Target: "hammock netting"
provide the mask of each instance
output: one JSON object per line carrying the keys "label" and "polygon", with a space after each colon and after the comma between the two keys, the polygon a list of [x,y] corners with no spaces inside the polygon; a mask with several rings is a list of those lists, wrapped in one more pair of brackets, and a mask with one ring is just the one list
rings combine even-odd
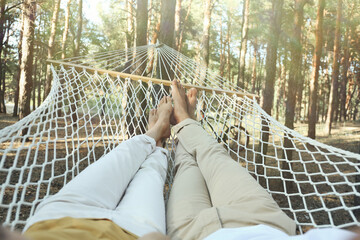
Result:
{"label": "hammock netting", "polygon": [[[44,199],[56,193],[86,167],[106,154],[123,141],[146,130],[149,109],[155,108],[160,98],[169,94],[169,79],[179,79],[187,88],[194,84],[198,89],[197,115],[204,128],[226,149],[233,159],[243,166],[272,196],[286,214],[295,220],[301,233],[312,227],[347,227],[359,224],[360,200],[360,155],[329,146],[303,136],[296,132],[285,127],[262,110],[254,96],[237,87],[166,45],[159,44],[66,59],[52,64],[53,81],[50,93],[41,105],[27,117],[12,125],[0,130],[0,222],[12,229],[22,229],[28,217],[32,215],[37,205]],[[167,199],[174,176],[173,164],[176,147],[176,137],[173,133],[164,146],[170,151],[168,175],[164,191],[165,200]]]}

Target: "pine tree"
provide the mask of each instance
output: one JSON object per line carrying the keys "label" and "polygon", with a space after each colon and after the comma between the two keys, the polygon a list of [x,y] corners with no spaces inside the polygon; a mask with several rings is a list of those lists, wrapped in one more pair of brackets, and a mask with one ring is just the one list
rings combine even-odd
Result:
{"label": "pine tree", "polygon": [[[56,36],[56,31],[58,20],[59,11],[60,7],[61,0],[57,0],[54,2],[54,6],[53,15],[51,20],[51,24],[50,37],[48,43],[48,52],[47,57],[48,59],[52,59],[54,54],[55,38]],[[49,93],[51,88],[51,84],[52,80],[51,75],[50,65],[47,65],[46,75],[45,88],[45,95],[46,97]]]}
{"label": "pine tree", "polygon": [[241,44],[240,48],[239,67],[239,72],[237,82],[237,86],[240,87],[245,88],[245,58],[247,50],[248,31],[249,21],[249,10],[250,0],[244,0],[243,9],[243,20],[242,25]]}
{"label": "pine tree", "polygon": [[[30,112],[30,103],[32,87],[33,62],[34,42],[34,33],[36,13],[36,9],[37,3],[33,0],[25,0],[23,4],[24,19],[23,17],[24,25],[22,45],[22,57],[20,69],[21,69],[20,75],[19,102],[19,118],[21,119],[27,116]],[[26,128],[23,132],[23,134],[26,134],[27,130]]]}
{"label": "pine tree", "polygon": [[337,11],[336,25],[334,43],[334,53],[332,69],[331,82],[331,87],[330,91],[329,104],[325,126],[326,128],[325,130],[328,135],[332,134],[331,133],[331,129],[334,116],[334,112],[337,105],[338,97],[338,86],[339,66],[340,44],[340,26],[342,6],[342,0],[338,0]]}
{"label": "pine tree", "polygon": [[317,102],[318,80],[319,74],[320,60],[322,52],[323,38],[323,19],[325,4],[325,0],[319,0],[318,5],[316,25],[316,31],[315,36],[316,40],[314,53],[313,58],[313,69],[311,78],[310,83],[309,102],[308,121],[308,137],[315,139],[316,133],[316,110]]}

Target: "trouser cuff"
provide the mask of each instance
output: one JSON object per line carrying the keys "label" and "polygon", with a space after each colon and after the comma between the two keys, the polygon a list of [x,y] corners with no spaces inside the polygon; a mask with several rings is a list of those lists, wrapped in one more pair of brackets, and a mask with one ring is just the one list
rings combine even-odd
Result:
{"label": "trouser cuff", "polygon": [[197,121],[193,119],[189,118],[188,118],[184,120],[174,126],[173,129],[175,132],[175,134],[178,134],[184,127],[188,125],[195,124],[199,126],[201,126],[200,122]]}

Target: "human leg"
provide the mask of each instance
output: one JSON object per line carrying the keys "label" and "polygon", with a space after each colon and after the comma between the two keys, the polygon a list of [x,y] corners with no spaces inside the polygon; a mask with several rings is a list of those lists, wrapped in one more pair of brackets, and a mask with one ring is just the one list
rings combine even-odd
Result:
{"label": "human leg", "polygon": [[113,220],[116,224],[138,236],[142,236],[151,232],[160,232],[164,234],[166,233],[165,217],[165,207],[163,193],[164,183],[166,178],[167,166],[167,150],[158,147],[144,162],[127,188],[123,197],[114,212],[114,218]]}
{"label": "human leg", "polygon": [[[65,217],[84,218],[101,218],[112,219],[112,212],[118,204],[122,196],[130,181],[148,156],[156,149],[156,145],[161,143],[161,138],[168,137],[169,129],[169,120],[172,107],[170,101],[168,104],[168,98],[161,100],[158,111],[159,114],[158,121],[149,129],[145,135],[136,136],[122,143],[108,154],[91,165],[83,171],[63,188],[59,193],[43,201],[38,207],[33,217],[29,219],[25,229],[34,223],[40,221]],[[154,111],[151,111],[150,117],[154,115]]]}
{"label": "human leg", "polygon": [[[114,217],[113,221],[118,225],[139,236],[143,236],[149,233],[154,232],[166,233],[165,214],[165,206],[164,202],[163,191],[167,170],[167,151],[161,147],[160,148],[161,142],[157,142],[158,146],[154,152],[148,156],[130,183],[124,195],[119,204],[114,211]],[[165,123],[167,127],[165,134],[161,135],[166,138],[170,136],[170,130],[169,119],[172,108],[170,98],[168,97],[161,100],[157,109],[150,112],[149,121],[149,128],[151,129],[159,123]]]}
{"label": "human leg", "polygon": [[95,218],[109,218],[109,211],[115,209],[128,184],[148,155],[153,152],[156,147],[155,140],[148,136],[144,135],[140,135],[123,142],[109,153],[85,169],[77,176],[60,190],[57,194],[46,199],[38,206],[33,217],[28,220],[27,227],[36,222],[51,219],[60,218],[68,216],[72,217]]}
{"label": "human leg", "polygon": [[[178,92],[173,92],[174,106],[174,115],[179,123],[173,128],[185,150],[190,154],[194,156],[208,187],[212,204],[217,208],[220,218],[223,227],[237,227],[261,224],[269,225],[280,229],[290,234],[295,234],[295,225],[293,221],[283,213],[271,196],[258,184],[250,174],[229,156],[225,149],[219,144],[202,128],[200,124],[194,120],[189,118],[189,114],[181,110],[186,108],[177,106],[184,104],[184,93],[179,84],[173,84],[173,89]],[[178,113],[175,109],[179,109]]]}
{"label": "human leg", "polygon": [[[205,181],[193,156],[192,156],[186,151],[180,142],[176,147],[175,164],[176,172],[167,206],[167,231],[171,239],[199,239],[201,231],[205,231],[210,222],[215,222],[215,228],[218,229],[217,218],[213,216],[214,212],[210,210],[211,206],[211,202],[209,196]],[[211,230],[213,230],[213,225],[211,225]]]}
{"label": "human leg", "polygon": [[[175,158],[175,178],[171,189],[167,207],[167,225],[168,235],[173,239],[201,239],[221,228],[217,211],[212,206],[208,190],[205,181],[193,155],[189,154],[184,148],[181,142],[179,142],[176,149]],[[188,116],[195,118],[194,113],[196,105],[196,89],[190,89],[188,93],[183,105],[174,102],[174,122],[180,121],[177,112],[182,111],[188,113]],[[173,97],[177,94],[176,92],[173,92]]]}

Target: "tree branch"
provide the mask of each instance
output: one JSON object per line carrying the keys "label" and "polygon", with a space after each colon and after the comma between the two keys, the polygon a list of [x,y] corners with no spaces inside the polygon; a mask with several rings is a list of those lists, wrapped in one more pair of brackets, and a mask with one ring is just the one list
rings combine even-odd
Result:
{"label": "tree branch", "polygon": [[23,1],[22,1],[18,3],[17,3],[12,6],[9,7],[4,10],[4,13],[6,13],[12,9],[17,7],[22,4],[23,4]]}

